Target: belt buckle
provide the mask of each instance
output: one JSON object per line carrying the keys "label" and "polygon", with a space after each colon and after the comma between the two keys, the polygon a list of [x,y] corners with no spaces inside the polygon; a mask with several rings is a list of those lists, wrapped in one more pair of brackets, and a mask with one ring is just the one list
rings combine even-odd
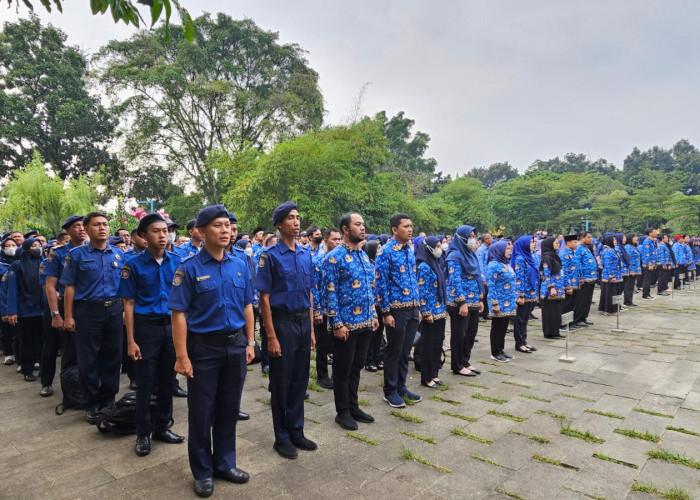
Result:
{"label": "belt buckle", "polygon": [[237,339],[238,337],[238,333],[234,333],[236,334],[228,335],[226,337],[226,345],[233,345]]}

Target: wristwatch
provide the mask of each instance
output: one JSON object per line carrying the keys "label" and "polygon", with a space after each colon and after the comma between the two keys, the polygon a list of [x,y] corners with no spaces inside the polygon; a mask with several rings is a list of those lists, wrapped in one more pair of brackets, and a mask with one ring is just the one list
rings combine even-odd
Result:
{"label": "wristwatch", "polygon": [[57,311],[51,311],[50,313],[52,318],[58,316],[60,314],[59,311],[55,310]]}
{"label": "wristwatch", "polygon": [[249,343],[248,341],[247,346],[254,347],[256,344],[256,342],[254,341],[250,342]]}

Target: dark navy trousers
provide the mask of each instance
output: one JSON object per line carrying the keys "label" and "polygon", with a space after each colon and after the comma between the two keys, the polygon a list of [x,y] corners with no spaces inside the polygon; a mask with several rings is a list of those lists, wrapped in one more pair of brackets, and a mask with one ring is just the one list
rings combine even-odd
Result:
{"label": "dark navy trousers", "polygon": [[[140,350],[142,358],[134,362],[134,373],[137,384],[136,396],[136,432],[138,436],[149,435],[153,432],[161,432],[166,430],[172,417],[173,405],[175,351],[173,345],[171,325],[144,322],[136,318],[134,328],[134,339]],[[156,415],[151,415],[150,398],[155,387],[157,387]]]}
{"label": "dark navy trousers", "polygon": [[281,348],[282,356],[277,358],[270,357],[270,371],[269,375],[271,396],[271,405],[275,440],[281,442],[290,441],[291,437],[299,437],[303,436],[304,414],[304,399],[308,384],[310,360],[310,339],[311,329],[309,317],[297,321],[287,320],[278,320],[273,317],[274,329]]}
{"label": "dark navy trousers", "polygon": [[117,301],[114,305],[108,307],[98,304],[76,301],[74,307],[74,316],[76,323],[76,332],[75,337],[78,365],[80,374],[81,390],[87,401],[87,410],[97,410],[112,404],[119,389],[120,368],[122,356],[122,333],[123,323],[121,302]]}
{"label": "dark navy trousers", "polygon": [[394,328],[386,326],[387,345],[384,356],[384,392],[386,396],[396,392],[400,395],[404,394],[406,390],[406,380],[408,372],[408,358],[414,342],[419,322],[419,308],[409,309],[391,309],[390,313],[396,322]]}
{"label": "dark navy trousers", "polygon": [[216,346],[188,341],[188,355],[193,368],[193,378],[188,378],[188,449],[190,468],[195,479],[212,478],[215,470],[225,471],[236,467],[236,427],[241,398],[246,372],[245,336],[241,335],[235,344],[227,346]]}

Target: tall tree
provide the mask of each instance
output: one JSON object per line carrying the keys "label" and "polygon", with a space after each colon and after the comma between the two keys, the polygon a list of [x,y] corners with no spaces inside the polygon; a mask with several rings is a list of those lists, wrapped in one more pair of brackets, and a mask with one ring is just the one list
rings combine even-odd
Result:
{"label": "tall tree", "polygon": [[528,167],[528,171],[546,171],[556,173],[581,173],[592,172],[609,175],[613,175],[616,171],[615,166],[604,159],[599,159],[592,162],[586,154],[567,153],[562,161],[558,157],[548,160],[535,160],[532,165]]}
{"label": "tall tree", "polygon": [[251,20],[237,21],[220,12],[215,19],[206,14],[194,20],[196,31],[195,43],[189,43],[176,33],[169,44],[164,43],[159,29],[154,32],[139,32],[127,41],[113,41],[99,51],[102,62],[101,81],[112,88],[115,96],[129,95],[115,108],[126,121],[124,155],[131,161],[164,164],[181,170],[196,183],[208,202],[219,202],[222,196],[216,170],[206,168],[205,162],[210,151],[221,149],[232,153],[251,147],[261,150],[277,141],[317,128],[322,124],[324,109],[316,72],[309,67],[302,49],[296,44],[279,45],[277,33],[262,30]]}
{"label": "tall tree", "polygon": [[51,26],[43,27],[37,16],[14,23],[5,23],[0,36],[0,134],[0,175],[31,161],[34,148],[53,167],[62,179],[92,172],[102,165],[114,167],[118,162],[107,150],[117,122],[103,107],[97,98],[88,93],[85,83],[87,64],[85,58],[76,48],[67,46],[65,33]]}
{"label": "tall tree", "polygon": [[466,175],[480,180],[485,188],[489,189],[496,185],[509,180],[518,176],[519,174],[518,170],[507,162],[491,164],[489,167],[476,167],[469,171]]}

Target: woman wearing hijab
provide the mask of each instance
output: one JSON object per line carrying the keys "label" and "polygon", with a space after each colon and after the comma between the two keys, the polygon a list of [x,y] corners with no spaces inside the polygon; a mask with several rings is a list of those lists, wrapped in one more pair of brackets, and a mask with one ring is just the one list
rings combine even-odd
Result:
{"label": "woman wearing hijab", "polygon": [[669,281],[673,279],[673,272],[677,265],[676,259],[670,243],[668,234],[663,234],[659,237],[660,241],[658,248],[658,257],[657,259],[659,272],[657,282],[657,295],[668,296]]}
{"label": "woman wearing hijab", "polygon": [[[640,235],[637,239],[637,243],[636,247],[640,257],[640,268],[641,266],[641,246],[646,239],[647,239],[647,235]],[[639,293],[643,290],[643,275],[640,271],[640,273],[637,277],[636,282],[636,288]]]}
{"label": "woman wearing hijab", "polygon": [[510,318],[515,316],[517,306],[525,301],[517,296],[515,284],[516,280],[515,272],[509,263],[513,246],[509,240],[503,240],[493,244],[489,247],[487,259],[487,267],[485,273],[487,281],[489,309],[492,317],[490,336],[491,352],[491,359],[504,363],[513,357],[504,352],[506,334]]}
{"label": "woman wearing hijab", "polygon": [[637,236],[633,233],[626,234],[624,248],[629,258],[628,270],[629,276],[627,280],[624,280],[624,305],[631,307],[635,307],[638,305],[633,303],[633,299],[635,284],[637,277],[641,275],[641,255],[637,248]]}
{"label": "woman wearing hijab", "polygon": [[601,254],[601,263],[602,267],[601,276],[599,308],[603,315],[612,315],[616,312],[616,308],[612,303],[612,297],[618,294],[618,283],[622,283],[622,270],[620,257],[615,249],[616,245],[616,240],[613,233],[603,237],[603,248]]}
{"label": "woman wearing hijab", "polygon": [[475,376],[481,372],[470,365],[470,358],[479,323],[479,313],[483,312],[483,288],[478,260],[474,250],[479,243],[474,234],[475,228],[464,224],[458,228],[451,242],[446,259],[447,269],[447,307],[450,318],[451,332],[450,344],[451,352],[451,366],[453,373],[464,376]]}
{"label": "woman wearing hijab", "polygon": [[4,365],[10,365],[15,362],[19,362],[20,357],[16,326],[11,325],[7,320],[7,280],[9,268],[15,260],[15,255],[17,248],[16,242],[13,239],[7,238],[2,241],[0,248],[0,274],[2,277],[0,283],[0,314],[2,318],[2,323],[0,326],[0,346],[5,354]]}
{"label": "woman wearing hijab", "polygon": [[40,359],[42,340],[43,314],[41,301],[42,297],[42,289],[40,283],[39,270],[42,253],[41,242],[34,238],[27,238],[22,245],[23,250],[19,260],[14,262],[8,271],[7,300],[7,312],[9,323],[18,326],[21,360],[21,372],[24,376],[25,381],[31,382],[36,380],[33,372]]}
{"label": "woman wearing hijab", "polygon": [[561,259],[557,253],[559,249],[559,242],[553,237],[547,237],[541,244],[542,252],[539,269],[539,291],[542,310],[542,323],[544,338],[557,339],[565,338],[560,334],[561,310],[563,301],[565,297],[564,282]]}
{"label": "woman wearing hijab", "polygon": [[[384,324],[380,320],[378,329],[373,334],[369,345],[365,362],[365,370],[373,372],[383,369],[383,353],[386,343],[384,336]],[[374,265],[378,248],[381,246],[379,236],[371,239],[369,237],[364,244],[363,249],[368,256],[372,265]],[[375,298],[375,306],[378,316],[381,317],[381,312],[378,305],[379,301],[378,298]]]}
{"label": "woman wearing hijab", "polygon": [[442,385],[439,376],[440,361],[445,333],[445,327],[447,314],[446,305],[446,283],[443,268],[441,264],[442,251],[440,238],[436,236],[428,236],[424,241],[416,245],[416,262],[418,266],[418,286],[422,319],[421,326],[421,359],[422,363],[421,376],[421,385],[430,388],[437,388]]}
{"label": "woman wearing hijab", "polygon": [[622,233],[615,233],[615,244],[616,242],[615,251],[617,252],[620,259],[620,264],[623,281],[618,283],[617,286],[616,295],[624,294],[625,287],[630,280],[630,273],[629,268],[631,260],[629,255],[624,245],[626,244],[626,236]]}
{"label": "woman wearing hijab", "polygon": [[527,343],[527,324],[531,313],[538,298],[537,288],[539,279],[538,265],[533,254],[536,243],[535,238],[530,235],[520,236],[515,242],[510,259],[510,264],[515,273],[515,291],[518,297],[515,317],[513,322],[514,326],[515,350],[524,353],[530,353],[537,350]]}

